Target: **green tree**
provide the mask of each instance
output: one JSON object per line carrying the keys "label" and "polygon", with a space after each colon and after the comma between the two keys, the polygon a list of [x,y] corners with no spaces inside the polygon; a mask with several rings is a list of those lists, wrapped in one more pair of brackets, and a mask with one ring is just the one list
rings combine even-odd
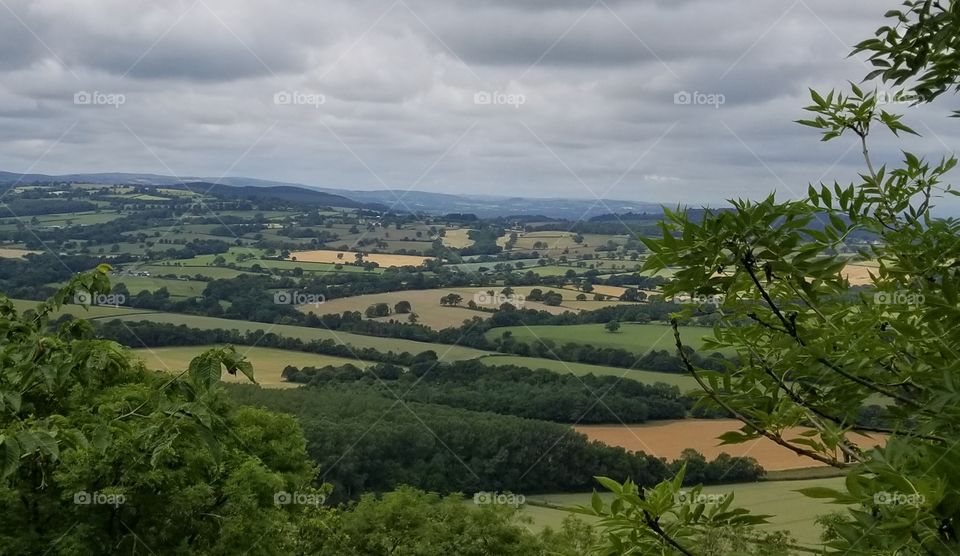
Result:
{"label": "green tree", "polygon": [[[852,136],[863,155],[864,169],[856,183],[810,184],[805,200],[778,201],[773,195],[759,202],[736,200],[729,211],[706,210],[702,217],[669,211],[661,238],[644,240],[651,253],[643,270],[680,269],[663,293],[723,294],[713,335],[704,348],[736,350],[741,363],[722,372],[701,370],[692,363],[674,323],[676,345],[686,368],[703,388],[701,405],[732,414],[744,424],[740,431],[723,434],[721,441],[739,444],[762,436],[807,458],[845,471],[844,489],[808,488],[803,493],[846,505],[850,509],[823,521],[829,553],[947,555],[960,553],[960,389],[956,385],[960,323],[960,221],[938,218],[931,212],[938,197],[958,194],[942,179],[957,163],[953,156],[933,163],[906,152],[898,165],[877,164],[871,156],[869,140],[877,127],[897,134],[913,132],[898,115],[885,110],[877,92],[851,85],[850,92],[811,93],[810,118],[798,122],[821,131],[824,142]],[[889,12],[899,25],[878,30],[881,40],[862,43],[859,49],[872,51],[879,76],[897,86],[916,76],[915,96],[921,103],[957,86],[960,63],[953,48],[960,33],[956,2],[906,2],[907,12]],[[716,528],[716,515],[668,501],[679,483],[664,483],[642,494],[635,486],[603,480],[617,495],[618,504],[595,506],[612,543],[635,543],[672,553],[700,554],[703,542]],[[855,260],[873,260],[878,265],[865,288],[853,288],[843,269]],[[880,424],[862,424],[861,409],[879,397],[886,404]],[[855,445],[847,432],[886,433],[885,446]],[[785,431],[794,426],[809,426],[811,433],[794,439]],[[625,520],[631,516],[647,526],[629,526]]]}
{"label": "green tree", "polygon": [[604,327],[608,332],[613,333],[618,332],[621,327],[620,322],[615,319],[605,323]]}
{"label": "green tree", "polygon": [[251,365],[230,347],[205,351],[178,374],[148,372],[117,343],[93,338],[89,322],[67,319],[50,332],[50,316],[81,291],[91,295],[109,293],[106,265],[91,274],[77,276],[50,300],[23,314],[5,297],[0,297],[0,492],[0,552],[11,554],[134,552],[181,554],[285,553],[293,547],[289,533],[296,508],[275,505],[275,495],[284,492],[322,493],[309,487],[316,473],[298,424],[292,417],[250,407],[237,407],[226,398],[219,383],[223,371],[253,376]]}

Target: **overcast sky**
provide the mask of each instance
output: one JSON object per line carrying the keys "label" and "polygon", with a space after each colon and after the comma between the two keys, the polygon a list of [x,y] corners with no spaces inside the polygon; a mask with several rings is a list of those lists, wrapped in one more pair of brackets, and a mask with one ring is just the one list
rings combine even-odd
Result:
{"label": "overcast sky", "polygon": [[[802,116],[808,87],[827,89],[860,79],[869,71],[862,58],[848,58],[852,46],[883,23],[882,13],[900,2],[871,0],[597,0],[283,0],[0,0],[0,169],[21,173],[148,172],[186,176],[244,176],[350,189],[414,189],[443,192],[714,203],[733,196],[759,197],[774,189],[787,197],[803,193],[809,181],[852,177],[863,165],[852,137],[821,144],[815,131],[791,123]],[[880,161],[895,159],[900,147],[938,158],[956,148],[960,122],[945,118],[957,100],[948,96],[933,107],[909,110],[908,122],[925,136],[897,142],[880,136],[873,148]]]}

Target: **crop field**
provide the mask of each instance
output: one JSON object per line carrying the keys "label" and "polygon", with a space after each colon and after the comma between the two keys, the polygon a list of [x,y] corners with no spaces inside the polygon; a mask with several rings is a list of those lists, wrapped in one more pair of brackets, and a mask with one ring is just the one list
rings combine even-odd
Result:
{"label": "crop field", "polygon": [[0,248],[0,258],[18,258],[22,259],[29,254],[38,254],[43,252],[41,251],[27,250],[23,249],[5,248]]}
{"label": "crop field", "polygon": [[382,351],[407,352],[414,354],[429,350],[435,351],[441,360],[448,361],[471,359],[491,354],[490,352],[459,346],[428,343],[402,339],[374,337],[344,332],[337,332],[324,329],[287,325],[277,325],[193,315],[186,315],[158,312],[148,313],[127,309],[134,314],[119,315],[120,320],[129,321],[147,320],[157,323],[168,323],[203,329],[220,328],[242,332],[263,330],[287,337],[300,339],[305,341],[316,340],[332,340],[338,343],[360,348],[370,347]]}
{"label": "crop field", "polygon": [[[392,310],[396,303],[403,300],[410,301],[413,310],[418,316],[418,322],[435,329],[460,326],[464,321],[477,317],[487,320],[492,313],[466,308],[467,303],[473,299],[489,309],[499,305],[495,299],[487,294],[488,288],[443,288],[445,289],[411,290],[371,294],[328,300],[319,306],[311,305],[302,305],[301,310],[322,314],[350,311],[364,312],[368,306],[379,303],[387,303]],[[551,306],[526,300],[522,308],[546,311],[556,315],[569,310],[564,307]],[[441,306],[440,298],[451,293],[459,294],[464,299],[460,307]],[[380,317],[381,320],[396,319],[406,323],[408,316],[404,314],[395,314],[388,317]],[[530,288],[516,288],[518,295],[524,295],[523,291]],[[493,288],[494,294],[498,293],[501,288]]]}
{"label": "crop field", "polygon": [[870,277],[871,272],[876,275],[878,272],[878,267],[877,263],[869,262],[849,263],[841,272],[849,281],[851,285],[868,285],[873,283]]}
{"label": "crop field", "polygon": [[463,248],[468,247],[474,244],[474,241],[468,237],[469,229],[447,229],[442,239],[443,246],[454,248]]}
{"label": "crop field", "polygon": [[[636,425],[599,425],[579,426],[575,428],[592,439],[634,451],[640,451],[670,459],[678,458],[684,448],[695,447],[709,460],[724,452],[734,456],[752,456],[767,470],[781,470],[818,467],[826,465],[809,458],[802,457],[766,438],[761,438],[744,443],[721,446],[717,437],[726,432],[739,430],[743,424],[734,419],[687,419],[675,421],[661,421]],[[866,449],[884,442],[882,436],[868,437],[858,434],[850,434],[849,439]],[[791,440],[798,437],[805,429],[797,427],[783,431],[784,439]]]}
{"label": "crop field", "polygon": [[[517,341],[531,342],[549,339],[560,345],[567,343],[589,344],[594,347],[620,348],[641,354],[653,349],[667,350],[673,352],[675,347],[672,329],[667,324],[644,324],[622,323],[619,331],[612,333],[606,330],[604,324],[589,324],[558,326],[548,325],[502,327],[489,330],[486,334],[489,340],[501,337],[505,331],[509,331]],[[712,329],[704,327],[680,327],[681,338],[685,344],[698,350],[702,344],[702,338],[711,334]]]}
{"label": "crop field", "polygon": [[[756,514],[772,515],[768,523],[758,527],[763,531],[788,530],[798,543],[808,546],[820,545],[819,530],[814,521],[817,516],[840,510],[842,506],[832,505],[821,499],[808,498],[796,491],[803,488],[823,487],[843,490],[843,477],[784,481],[763,481],[754,483],[708,486],[703,489],[703,494],[734,494],[734,507],[744,507]],[[556,530],[568,513],[561,509],[532,505],[545,503],[562,507],[589,506],[591,493],[564,493],[560,494],[527,495],[527,503],[522,512],[533,519],[530,529],[541,530],[548,526]],[[613,494],[601,493],[601,497],[609,504]],[[589,522],[591,517],[577,516]]]}
{"label": "crop field", "polygon": [[[338,263],[351,263],[356,261],[356,253],[331,250],[312,250],[310,251],[298,251],[290,254],[291,259],[295,258],[297,262]],[[432,259],[431,257],[425,257],[406,255],[380,254],[365,254],[363,258],[365,261],[374,262],[382,267],[399,266],[419,266]]]}
{"label": "crop field", "polygon": [[[258,347],[236,346],[238,352],[242,354],[253,364],[255,377],[258,383],[265,387],[280,388],[298,387],[298,384],[281,381],[281,373],[288,364],[300,368],[308,366],[321,367],[328,365],[339,366],[350,363],[360,368],[366,368],[374,363],[325,355]],[[147,368],[156,370],[178,372],[187,368],[191,360],[202,352],[215,346],[190,346],[186,347],[167,347],[131,350],[143,361]],[[242,374],[232,375],[224,372],[222,376],[225,382],[245,383],[250,381]]]}
{"label": "crop field", "polygon": [[614,376],[633,380],[647,384],[662,383],[678,387],[683,393],[697,388],[697,384],[692,377],[686,375],[634,369],[629,369],[571,362],[560,361],[549,359],[498,354],[485,356],[479,360],[484,364],[493,366],[500,365],[515,365],[533,369],[545,369],[562,374],[573,374],[579,376],[590,374],[597,376]]}

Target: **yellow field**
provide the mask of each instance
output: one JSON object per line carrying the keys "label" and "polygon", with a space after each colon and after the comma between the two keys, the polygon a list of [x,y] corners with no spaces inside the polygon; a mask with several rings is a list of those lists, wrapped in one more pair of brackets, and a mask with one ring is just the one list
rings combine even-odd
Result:
{"label": "yellow field", "polygon": [[849,264],[843,269],[842,273],[849,281],[852,286],[865,285],[869,285],[873,283],[869,275],[871,271],[876,275],[878,272],[878,266],[874,263],[864,263]]}
{"label": "yellow field", "polygon": [[[766,438],[762,438],[739,444],[721,446],[717,437],[726,432],[740,430],[742,422],[731,419],[685,419],[674,421],[660,421],[652,424],[636,425],[592,425],[574,427],[577,431],[587,435],[592,440],[598,440],[605,443],[670,459],[678,458],[684,448],[694,447],[710,461],[724,451],[733,456],[747,456],[755,458],[766,470],[779,470],[817,467],[826,465],[812,459],[800,456]],[[871,437],[850,433],[849,438],[865,450],[883,442],[882,434]],[[803,428],[794,428],[783,432],[787,440],[798,438]]]}
{"label": "yellow field", "polygon": [[474,241],[468,237],[469,229],[447,229],[443,238],[442,239],[442,243],[444,246],[458,249],[468,247],[474,244]]}
{"label": "yellow field", "polygon": [[[332,263],[351,264],[356,262],[356,253],[347,251],[323,250],[291,252],[290,257],[298,262]],[[420,266],[433,258],[409,255],[379,254],[365,254],[362,260],[376,263],[382,267],[399,266]]]}
{"label": "yellow field", "polygon": [[[283,369],[289,364],[299,368],[308,366],[321,367],[328,365],[340,366],[349,363],[361,368],[371,366],[370,362],[325,355],[258,347],[237,346],[238,352],[245,355],[254,366],[254,375],[258,383],[265,387],[276,388],[294,388],[299,384],[284,382],[280,377]],[[187,347],[169,347],[131,350],[148,368],[162,371],[179,372],[187,368],[191,360],[204,351],[215,346],[191,346]],[[248,379],[240,374],[235,376],[223,373],[224,382],[249,383]]]}
{"label": "yellow field", "polygon": [[22,249],[4,248],[0,248],[0,258],[23,258],[29,254],[38,254],[43,253],[40,251],[26,250]]}
{"label": "yellow field", "polygon": [[[413,312],[418,314],[418,322],[436,330],[463,325],[463,321],[478,317],[486,320],[492,313],[468,309],[466,304],[473,299],[485,307],[494,308],[500,306],[486,293],[489,288],[496,293],[500,293],[501,287],[485,288],[459,288],[401,291],[372,294],[329,300],[319,305],[308,304],[298,307],[303,311],[319,314],[340,313],[347,311],[363,311],[372,304],[387,303],[392,310],[397,302],[404,300],[411,302]],[[538,302],[524,301],[522,307],[559,314],[569,310],[565,307],[548,306]],[[451,293],[458,294],[464,299],[460,307],[440,306],[440,298]],[[395,319],[407,323],[408,314],[395,314],[388,317],[382,317],[378,320]],[[531,288],[515,288],[517,295],[526,296]]]}

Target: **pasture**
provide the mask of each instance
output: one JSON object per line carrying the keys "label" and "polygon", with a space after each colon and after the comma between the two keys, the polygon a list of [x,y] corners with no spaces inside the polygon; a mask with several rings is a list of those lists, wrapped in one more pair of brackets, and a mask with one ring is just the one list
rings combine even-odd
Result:
{"label": "pasture", "polygon": [[[291,365],[300,368],[308,366],[321,367],[328,365],[339,366],[349,363],[360,368],[371,366],[371,362],[354,359],[260,347],[236,346],[237,351],[242,354],[253,364],[255,377],[258,383],[264,387],[279,388],[297,387],[298,384],[281,381],[281,373],[286,366]],[[215,346],[187,346],[183,347],[163,347],[131,350],[133,354],[143,361],[146,367],[154,370],[178,372],[187,368],[191,360],[202,352]],[[242,383],[250,382],[243,374],[233,375],[223,372],[223,380],[227,382]]]}
{"label": "pasture", "polygon": [[[842,506],[832,505],[821,499],[808,498],[796,491],[803,488],[822,487],[843,490],[844,481],[842,477],[791,481],[763,481],[754,483],[708,486],[703,489],[703,494],[730,494],[734,496],[733,506],[747,508],[753,513],[772,515],[768,523],[758,527],[762,531],[788,530],[798,543],[810,547],[820,545],[820,531],[814,521],[817,516],[840,510]],[[522,512],[533,519],[531,529],[537,531],[549,526],[556,530],[568,513],[561,507],[589,506],[592,493],[564,493],[560,494],[527,495],[527,505],[523,507]],[[613,495],[601,491],[600,495],[608,505]],[[596,520],[586,516],[577,515],[589,523]],[[543,503],[554,507],[542,507]]]}
{"label": "pasture", "polygon": [[492,366],[501,365],[516,365],[532,369],[545,369],[562,374],[573,374],[579,376],[590,374],[597,376],[614,376],[637,381],[646,384],[663,383],[678,387],[683,393],[697,388],[697,384],[692,377],[681,374],[667,373],[635,369],[629,369],[562,361],[532,357],[528,357],[508,355],[489,355],[480,359],[481,363]]}
{"label": "pasture", "polygon": [[148,320],[155,323],[167,323],[203,329],[221,328],[228,330],[236,330],[241,333],[260,330],[291,338],[297,338],[305,341],[316,340],[329,340],[356,348],[374,348],[381,351],[407,352],[416,354],[429,350],[435,351],[441,360],[448,361],[471,359],[489,354],[489,352],[460,346],[430,343],[401,339],[377,337],[298,326],[263,323],[190,315],[156,312],[138,312],[127,309],[130,313],[117,315],[119,319],[125,321],[134,321]]}
{"label": "pasture", "polygon": [[[675,343],[672,329],[667,324],[646,324],[622,323],[619,331],[612,333],[606,330],[604,324],[551,325],[520,326],[495,328],[487,331],[486,336],[489,340],[501,337],[508,330],[516,340],[529,343],[549,339],[560,345],[568,343],[587,344],[597,348],[618,348],[641,354],[653,349],[675,351]],[[702,337],[711,335],[712,329],[704,327],[680,327],[681,338],[685,344],[698,350],[702,345]]]}

